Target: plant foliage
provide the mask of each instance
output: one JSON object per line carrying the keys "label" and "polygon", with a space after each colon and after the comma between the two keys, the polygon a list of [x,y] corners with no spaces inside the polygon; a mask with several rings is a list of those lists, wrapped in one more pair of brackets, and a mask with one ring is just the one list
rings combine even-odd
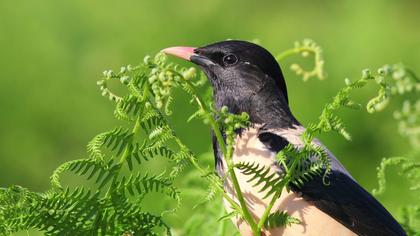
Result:
{"label": "plant foliage", "polygon": [[[225,220],[234,217],[240,217],[250,225],[255,236],[263,230],[275,227],[287,227],[301,222],[284,211],[271,213],[274,202],[291,184],[300,186],[316,175],[322,176],[327,186],[330,165],[327,151],[314,139],[318,133],[336,131],[347,140],[351,138],[337,112],[341,107],[356,109],[363,107],[351,98],[352,91],[365,87],[370,81],[379,86],[379,93],[366,104],[367,111],[372,113],[384,109],[393,96],[416,94],[420,91],[419,80],[413,72],[402,64],[382,66],[375,74],[365,69],[360,79],[353,81],[345,79],[345,85],[322,110],[318,121],[310,125],[302,134],[303,145],[297,146],[287,145],[277,156],[278,163],[283,170],[282,175],[272,174],[264,167],[252,162],[244,162],[234,165],[232,159],[235,136],[238,130],[247,128],[250,124],[248,114],[230,114],[225,106],[219,111],[214,109],[210,98],[204,98],[196,92],[196,88],[205,84],[206,78],[192,67],[184,68],[167,62],[165,56],[159,53],[154,57],[145,57],[143,62],[136,66],[124,66],[117,72],[106,70],[98,84],[103,95],[115,104],[114,116],[122,125],[97,135],[88,143],[86,158],[68,161],[59,166],[51,175],[51,188],[45,192],[39,193],[17,186],[0,189],[0,234],[7,235],[22,230],[35,229],[49,235],[171,235],[172,231],[165,217],[181,207],[181,190],[174,182],[188,166],[192,167],[201,179],[209,183],[203,198],[197,205],[211,201],[221,195],[232,207],[232,211],[227,213],[205,205],[205,211],[186,221],[183,234],[197,235],[199,225],[206,225],[207,229],[217,230],[220,235],[226,234]],[[197,158],[176,134],[169,121],[169,117],[172,113],[171,105],[174,99],[174,89],[180,89],[188,95],[197,109],[189,119],[200,119],[212,129],[227,164],[227,175],[222,179],[209,167],[198,163]],[[295,63],[290,68],[305,80],[315,76],[321,80],[326,77],[321,49],[314,41],[306,39],[275,57],[279,61],[296,54],[313,57],[314,67],[308,70]],[[239,170],[264,191],[268,190],[265,197],[271,199],[261,219],[256,221],[251,215],[240,190],[234,169]],[[399,130],[402,135],[408,137],[414,149],[414,156],[418,156],[420,100],[406,101],[400,111],[394,113],[399,122]],[[412,182],[412,190],[419,190],[420,174],[418,160],[408,157],[385,158],[378,171],[379,189],[373,192],[379,194],[385,191],[385,168],[390,165],[398,165]],[[413,221],[419,214],[420,206],[404,206],[402,224],[410,234],[414,235],[420,231]],[[146,198],[158,195],[160,200],[167,199],[172,207],[156,213],[147,208]],[[223,184],[226,178],[230,178],[238,198],[237,203],[223,191]],[[76,176],[85,180],[82,184],[74,188],[62,180],[64,176]],[[150,163],[157,160],[166,163],[161,169],[149,169]],[[114,88],[115,82],[124,88],[119,90]]]}

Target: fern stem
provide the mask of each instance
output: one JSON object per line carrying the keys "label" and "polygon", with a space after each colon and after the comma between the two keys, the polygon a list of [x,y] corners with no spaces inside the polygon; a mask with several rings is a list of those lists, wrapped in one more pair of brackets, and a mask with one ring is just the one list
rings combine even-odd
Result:
{"label": "fern stem", "polygon": [[[141,117],[144,110],[144,107],[146,103],[145,102],[142,106],[141,110],[140,110],[138,115],[134,126],[132,130],[132,134],[131,138],[132,140],[139,131],[141,127]],[[120,159],[119,164],[121,165],[118,171],[119,172],[123,163],[125,162],[127,158],[130,154],[130,149],[128,145],[125,149],[123,154],[121,158]],[[141,98],[141,100],[145,101],[147,99],[148,95],[148,89],[147,82],[144,86],[143,91],[143,95]],[[118,172],[117,175],[115,176],[118,176]]]}
{"label": "fern stem", "polygon": [[299,154],[294,160],[289,170],[286,175],[283,179],[281,185],[279,185],[279,189],[274,195],[271,200],[269,204],[266,208],[262,216],[259,221],[257,226],[257,230],[260,231],[264,225],[270,213],[273,206],[276,201],[281,195],[285,186],[289,183],[293,173],[294,173],[295,168],[296,168],[301,156]]}
{"label": "fern stem", "polygon": [[[226,222],[224,219],[219,226],[218,229],[218,233],[217,235],[223,236],[225,235],[226,227]],[[225,210],[222,205],[220,214],[221,216],[219,217],[223,217],[225,214]]]}
{"label": "fern stem", "polygon": [[309,47],[301,46],[303,47],[295,47],[284,51],[280,54],[275,57],[276,60],[279,61],[283,60],[284,59],[289,56],[300,53],[305,51],[310,52],[315,54],[313,48]]}
{"label": "fern stem", "polygon": [[260,234],[260,229],[259,231],[256,223],[255,223],[253,218],[250,213],[246,205],[246,203],[242,194],[237,178],[233,168],[229,168],[228,166],[229,171],[228,172],[232,180],[232,181],[236,194],[241,206],[243,214],[242,213],[243,217],[250,226],[253,232],[253,235],[256,236]]}
{"label": "fern stem", "polygon": [[[215,120],[210,114],[207,118],[208,118],[211,127],[218,142],[219,146],[224,154],[228,153],[227,152],[226,146],[221,133],[219,126]],[[199,108],[199,109],[203,110],[207,115],[209,110],[205,105],[205,103],[204,103],[202,98],[196,93],[194,87],[191,83],[191,82],[185,79],[181,74],[174,70],[171,70],[171,72],[179,76],[179,77],[184,79],[183,81],[189,86],[193,94],[192,95]],[[224,198],[228,201],[231,206],[232,207],[242,215],[244,215],[244,209],[235,202],[224,190],[222,186],[217,185],[217,189],[221,192]],[[200,171],[203,175],[206,175],[207,173],[204,169],[203,170],[195,160],[191,158],[190,160],[194,167]]]}
{"label": "fern stem", "polygon": [[[240,206],[224,191],[223,187],[216,185],[218,190],[222,193],[223,196],[229,203],[233,208],[242,214],[243,214],[243,212]],[[190,160],[194,167],[200,171],[202,175],[206,175],[207,174],[205,170],[201,168],[197,162],[193,159],[190,159]],[[209,180],[212,181],[212,179]]]}
{"label": "fern stem", "polygon": [[[257,225],[254,221],[247,207],[238,182],[236,175],[232,166],[231,165],[230,161],[227,161],[228,165],[228,172],[231,177],[236,194],[239,201],[241,210],[240,212],[243,217],[248,223],[251,227],[254,235],[259,235],[261,231],[257,231]],[[232,156],[232,151],[233,147],[227,148],[224,140],[219,126],[213,116],[209,115],[208,118],[211,127],[213,131],[217,141],[223,153],[227,160],[230,160]],[[206,109],[205,104],[200,96],[194,91],[193,86],[188,80],[184,80],[190,87],[194,94],[193,96],[197,104],[202,111],[208,111],[210,109]],[[228,196],[222,188],[221,191],[223,195],[228,201],[231,205],[233,203],[235,204],[230,206],[235,207],[236,204],[231,197]],[[176,73],[182,78],[185,78],[176,71],[173,72]],[[197,164],[194,161],[193,164]],[[194,166],[198,167],[198,164]],[[205,113],[209,114],[208,112]]]}
{"label": "fern stem", "polygon": [[[238,199],[240,204],[240,212],[242,216],[251,227],[254,235],[260,235],[260,231],[257,231],[257,225],[254,221],[247,207],[243,196],[235,173],[230,160],[232,156],[232,152],[233,146],[230,145],[229,149],[227,148],[224,140],[219,126],[213,116],[209,115],[207,117],[210,125],[213,131],[220,148],[227,161],[228,169],[228,173],[230,176]],[[194,88],[190,81],[186,80],[181,74],[176,71],[171,71],[175,74],[184,79],[184,81],[190,88],[193,94],[194,99],[201,110],[205,111],[205,114],[210,114],[202,99],[194,90]],[[230,206],[235,207],[237,205],[225,192],[221,187],[221,191],[223,195],[228,201],[231,205],[233,203],[235,204]],[[193,161],[192,162],[196,168],[201,169],[198,164]]]}
{"label": "fern stem", "polygon": [[[208,119],[211,127],[218,142],[219,146],[224,154],[228,153],[227,152],[227,149],[219,126],[215,120],[211,115],[208,115]],[[203,101],[203,99],[195,92],[194,87],[191,82],[185,79],[184,80],[184,81],[190,88],[192,92],[193,90],[193,97],[200,109],[204,111],[208,114],[208,109]],[[184,78],[182,75],[176,71],[170,71],[174,73],[175,74],[177,74],[180,78]]]}
{"label": "fern stem", "polygon": [[281,196],[283,189],[285,185],[283,184],[280,189],[280,190],[275,193],[269,204],[266,208],[264,212],[257,225],[258,228],[256,229],[259,231],[261,231],[263,226],[264,226],[265,222],[267,219],[270,213],[273,206],[277,199]]}
{"label": "fern stem", "polygon": [[234,138],[235,133],[233,131],[233,127],[231,127],[230,132],[226,132],[227,134],[226,141],[228,145],[227,148],[226,152],[224,152],[224,155],[228,170],[228,173],[232,181],[233,186],[236,193],[237,198],[243,211],[242,217],[243,215],[243,217],[250,226],[253,232],[253,235],[260,235],[260,229],[259,231],[257,225],[255,222],[248,209],[244,198],[238,181],[234,170],[233,162],[232,158],[233,154],[234,144],[235,143]]}
{"label": "fern stem", "polygon": [[[106,195],[105,193],[105,197],[109,196],[110,192],[113,187],[115,187],[115,181],[119,175],[119,173],[121,170],[123,165],[127,158],[130,154],[130,149],[128,145],[127,145],[118,163],[118,168],[116,171],[115,176],[112,182],[110,187],[108,189]],[[146,103],[144,103],[142,108],[137,117],[136,122],[132,130],[132,135],[129,139],[133,139],[135,135],[139,132],[141,125],[141,116],[143,112],[144,108],[144,107]],[[145,85],[144,92],[142,99],[147,99],[148,93],[147,85]]]}
{"label": "fern stem", "polygon": [[[123,154],[120,159],[118,163],[120,166],[119,171],[118,169],[117,176],[118,174],[118,173],[121,168],[121,167],[126,160],[127,158],[130,154],[130,148],[127,146],[125,149]],[[141,126],[140,127],[141,116],[139,115],[136,120],[136,122],[133,128],[132,133],[131,139],[133,139],[135,135],[136,134],[137,134]]]}

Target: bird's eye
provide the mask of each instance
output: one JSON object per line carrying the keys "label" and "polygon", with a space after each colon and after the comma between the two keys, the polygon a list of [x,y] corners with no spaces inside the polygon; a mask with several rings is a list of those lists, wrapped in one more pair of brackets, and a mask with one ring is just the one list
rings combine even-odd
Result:
{"label": "bird's eye", "polygon": [[227,54],[229,55],[225,55],[223,58],[223,63],[226,65],[231,65],[235,64],[238,60],[238,58],[233,54]]}

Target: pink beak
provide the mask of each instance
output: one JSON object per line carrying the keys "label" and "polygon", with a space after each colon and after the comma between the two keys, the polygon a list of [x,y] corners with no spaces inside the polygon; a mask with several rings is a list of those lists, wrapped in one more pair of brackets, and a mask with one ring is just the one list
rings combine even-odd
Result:
{"label": "pink beak", "polygon": [[166,54],[175,56],[185,60],[190,61],[190,57],[195,54],[194,51],[197,48],[191,47],[170,47],[162,50],[160,51]]}

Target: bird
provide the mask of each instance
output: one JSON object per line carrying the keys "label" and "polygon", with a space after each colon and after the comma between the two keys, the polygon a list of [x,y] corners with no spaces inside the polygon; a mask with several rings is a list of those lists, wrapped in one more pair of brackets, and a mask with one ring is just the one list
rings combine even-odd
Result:
{"label": "bird", "polygon": [[[289,106],[288,93],[285,80],[279,64],[270,52],[261,46],[250,42],[239,40],[226,40],[199,47],[171,47],[163,49],[163,53],[175,56],[198,65],[208,78],[212,88],[214,105],[217,110],[227,107],[229,112],[235,114],[247,113],[251,124],[248,128],[236,133],[232,159],[234,164],[244,161],[250,162],[267,167],[271,173],[278,174],[282,171],[275,158],[277,153],[290,144],[297,148],[304,146],[301,136],[306,129],[294,116]],[[267,229],[263,229],[262,235],[270,236],[287,235],[330,235],[395,236],[406,235],[402,227],[385,208],[367,191],[358,183],[331,152],[318,140],[314,139],[314,145],[321,146],[326,150],[331,166],[331,171],[328,176],[329,185],[325,184],[321,176],[315,176],[300,186],[290,185],[290,191],[284,190],[273,206],[272,211],[285,211],[291,216],[298,218],[301,223],[288,226]],[[260,192],[258,187],[248,181],[249,177],[235,169],[240,188],[248,209],[256,222],[260,219],[270,199],[264,199],[266,192]],[[227,165],[217,141],[213,134],[213,146],[216,172],[221,176],[226,176]],[[240,217],[236,216],[231,219],[242,235],[252,235],[251,227]],[[231,180],[227,177],[224,181],[224,191],[233,199],[238,202]],[[225,200],[225,207],[228,211],[232,208]]]}

